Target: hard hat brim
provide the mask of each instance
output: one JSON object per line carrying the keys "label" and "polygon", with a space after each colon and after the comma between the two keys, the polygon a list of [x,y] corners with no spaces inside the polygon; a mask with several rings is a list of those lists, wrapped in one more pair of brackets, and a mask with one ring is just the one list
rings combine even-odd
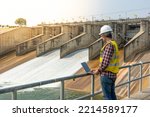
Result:
{"label": "hard hat brim", "polygon": [[108,32],[99,33],[100,37],[102,34],[109,33],[114,33],[112,31],[108,31]]}
{"label": "hard hat brim", "polygon": [[99,33],[99,35],[102,35],[104,33]]}

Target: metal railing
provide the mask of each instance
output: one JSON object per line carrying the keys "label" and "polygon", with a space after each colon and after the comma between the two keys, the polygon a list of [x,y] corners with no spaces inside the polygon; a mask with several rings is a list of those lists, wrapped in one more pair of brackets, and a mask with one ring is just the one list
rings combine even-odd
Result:
{"label": "metal railing", "polygon": [[[27,84],[16,86],[9,87],[5,88],[1,88],[0,90],[0,94],[8,93],[12,92],[12,100],[16,100],[17,98],[17,91],[24,89],[31,88],[33,87],[45,85],[58,82],[61,82],[60,89],[60,100],[64,100],[65,99],[64,90],[65,90],[64,85],[66,80],[69,80],[74,79],[72,80],[86,76],[91,76],[91,93],[80,97],[79,98],[75,98],[79,100],[84,99],[90,98],[93,99],[93,97],[103,92],[101,90],[96,92],[95,92],[94,88],[95,90],[95,83],[94,85],[95,78],[93,74],[91,73],[83,73],[85,74],[75,75],[64,77],[48,80]],[[136,64],[124,66],[120,67],[120,69],[128,68],[128,81],[120,84],[116,86],[116,88],[127,84],[128,86],[128,92],[127,94],[129,99],[130,97],[130,90],[131,86],[130,88],[131,82],[133,82],[138,80],[140,81],[139,86],[139,92],[142,92],[142,82],[143,78],[150,76],[150,73],[146,75],[143,76],[143,71],[142,73],[143,65],[145,64],[149,64],[150,62],[150,61],[148,62],[143,62],[143,63],[141,62]],[[136,67],[134,66],[139,66],[139,70],[140,76],[141,77],[135,78],[131,80],[131,67]],[[149,68],[147,69],[150,69],[150,65]]]}

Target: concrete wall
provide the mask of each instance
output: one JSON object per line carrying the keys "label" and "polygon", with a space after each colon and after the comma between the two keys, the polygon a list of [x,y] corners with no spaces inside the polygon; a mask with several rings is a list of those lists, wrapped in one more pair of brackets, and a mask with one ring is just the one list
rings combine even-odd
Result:
{"label": "concrete wall", "polygon": [[60,34],[62,29],[61,30],[61,26],[57,25],[59,26],[43,26],[42,29],[42,33],[38,35],[23,42],[18,44],[17,46],[16,44],[16,55],[22,55],[27,53],[36,49],[38,44],[39,44],[50,38],[54,37],[56,35]]}
{"label": "concrete wall", "polygon": [[30,28],[28,27],[20,27],[18,28],[17,28],[13,30],[3,33],[0,34],[0,55],[6,54],[11,51],[15,50],[16,46],[16,44],[17,44],[26,40],[34,36],[39,34],[40,32],[41,34],[41,28],[39,27]]}
{"label": "concrete wall", "polygon": [[84,29],[83,25],[70,24],[72,25],[68,25],[68,31],[70,38],[71,39],[81,34],[82,32],[83,34]]}
{"label": "concrete wall", "polygon": [[92,24],[91,27],[92,28],[91,33],[97,40],[99,37],[100,27],[101,29],[102,25],[94,24]]}
{"label": "concrete wall", "polygon": [[150,22],[148,21],[142,21],[141,24],[140,31],[126,44],[124,48],[124,60],[127,61],[131,59],[137,54],[146,50],[150,49],[150,36],[149,32],[150,28]]}
{"label": "concrete wall", "polygon": [[114,22],[113,22],[110,24],[113,30],[113,38],[117,41],[118,45],[121,45],[123,43],[125,42],[123,42],[125,37],[125,36],[127,28],[126,30],[126,24]]}
{"label": "concrete wall", "polygon": [[[123,48],[125,44],[139,32],[140,29],[139,26],[140,21],[139,23],[134,23],[130,22],[126,23],[128,22],[113,22],[109,25],[111,25],[113,29],[113,38],[117,41],[119,48]],[[133,27],[135,28],[130,28]]]}
{"label": "concrete wall", "polygon": [[36,50],[36,56],[40,56],[52,50],[59,48],[61,44],[62,45],[64,43],[64,39],[63,41],[65,35],[66,34],[62,33],[58,35],[53,37],[52,38],[45,41],[37,45]]}
{"label": "concrete wall", "polygon": [[[133,29],[133,30],[129,28],[128,29],[129,25],[133,25],[134,26],[138,25],[137,23],[133,23],[133,24],[130,22],[108,22],[104,24],[99,23],[95,23],[89,24],[89,26],[87,25],[85,25],[86,29],[85,27],[85,33],[80,35],[80,36],[74,38],[69,41],[63,45],[61,47],[61,51],[60,56],[63,57],[70,53],[80,49],[83,48],[88,47],[88,45],[89,45],[93,42],[99,38],[99,31],[101,26],[106,25],[110,25],[113,29],[113,37],[117,42],[120,48],[122,48],[126,42],[127,41],[129,40],[126,40],[126,37],[128,34],[129,33],[128,30],[131,30],[130,34],[135,34],[138,30],[138,28]],[[98,54],[100,53],[97,51],[99,50],[101,50],[96,47],[100,44],[101,46],[101,43],[95,42],[95,44],[91,46],[90,50],[91,48],[99,49],[97,50],[95,50],[99,53]],[[94,56],[94,57],[99,55],[95,55],[97,54],[95,53],[97,52],[92,51],[89,53]],[[88,26],[88,28],[86,27]],[[91,58],[92,60],[92,57]]]}
{"label": "concrete wall", "polygon": [[[121,48],[121,45],[124,45],[125,42],[124,42],[126,38],[126,35],[128,35],[128,33],[137,34],[135,33],[139,30],[137,28],[134,30],[129,28],[128,24],[126,23],[121,23],[117,22],[119,23],[115,22],[111,22],[107,25],[110,25],[113,29],[113,37]],[[102,49],[103,42],[99,40],[96,41],[89,46],[89,60],[91,60],[98,56],[99,56],[100,52],[101,47]],[[106,24],[100,25],[100,24],[98,25],[92,25],[94,26],[93,30],[94,28],[94,32],[97,32],[92,34],[96,35],[99,34],[100,27]],[[138,24],[133,24],[131,25],[135,26]],[[98,36],[97,40],[99,38]],[[126,41],[128,41],[127,39]]]}
{"label": "concrete wall", "polygon": [[62,30],[60,25],[56,26],[43,26],[43,34],[48,36],[48,38],[50,38],[59,34],[63,31],[60,30]]}
{"label": "concrete wall", "polygon": [[75,25],[63,25],[62,28],[62,33],[47,40],[43,42],[38,45],[37,46],[37,56],[39,56],[45,54],[47,52],[58,48],[65,43],[71,39],[81,34],[82,32],[83,34],[84,28],[82,25],[77,25],[73,24]]}
{"label": "concrete wall", "polygon": [[127,36],[130,40],[131,39],[140,31],[140,29],[136,29],[134,30],[127,30]]}
{"label": "concrete wall", "polygon": [[[31,28],[32,32],[31,30],[31,36],[32,34],[31,38],[38,35],[42,33],[42,27],[40,26],[38,27],[33,27]],[[29,38],[28,37],[28,39],[29,39]]]}
{"label": "concrete wall", "polygon": [[104,25],[110,25],[112,27],[113,31],[113,37],[117,42],[119,44],[123,43],[122,40],[123,42],[127,31],[127,24],[114,22],[107,22],[105,23],[96,23],[92,24],[92,31],[91,32],[93,36],[97,39],[99,38],[99,36],[100,28]]}
{"label": "concrete wall", "polygon": [[132,38],[133,38],[133,35],[134,37],[136,33],[137,34],[140,30],[140,22],[138,23],[132,23],[127,26],[127,35]]}
{"label": "concrete wall", "polygon": [[17,57],[18,55],[22,55],[34,50],[35,50],[37,44],[42,42],[43,40],[43,34],[39,34],[41,35],[38,35],[25,41],[21,43],[16,45],[16,53]]}
{"label": "concrete wall", "polygon": [[100,55],[100,51],[103,46],[103,41],[100,39],[99,39],[93,43],[89,46],[89,60],[90,60],[94,59]]}
{"label": "concrete wall", "polygon": [[[95,40],[99,38],[99,33],[100,27],[107,24],[112,26],[114,33],[114,38],[116,38],[119,45],[123,43],[124,45],[124,39],[127,34],[133,35],[139,30],[130,30],[128,27],[133,24],[129,22],[107,22],[103,23],[99,22],[93,22],[95,23],[87,24],[84,23],[80,24],[67,24],[62,26],[58,25],[51,26],[47,25],[43,26],[43,28],[39,27],[33,27],[31,28],[21,27],[25,29],[19,29],[15,32],[8,34],[9,33],[5,34],[7,36],[0,36],[1,40],[0,46],[1,50],[1,54],[3,50],[4,51],[3,53],[9,52],[11,50],[15,50],[15,45],[17,45],[16,48],[17,52],[16,53],[17,55],[21,55],[26,53],[32,50],[35,50],[37,45],[40,44],[38,49],[37,50],[37,54],[39,54],[39,55],[48,51],[55,49],[59,47],[63,44],[70,40],[73,42],[67,42],[69,43],[67,44],[71,43],[71,47],[68,46],[71,50],[77,50],[75,49],[71,49],[71,48],[76,48],[77,45],[76,44],[80,42],[81,38],[83,41],[86,37],[86,41],[88,42],[82,42],[85,43],[89,42],[88,43],[89,45]],[[79,45],[78,48],[82,48],[85,47],[86,44],[77,44]],[[82,34],[84,31],[86,34],[86,36],[84,35],[84,39]],[[117,35],[120,34],[120,37]],[[77,39],[77,41],[73,40],[76,39]],[[44,45],[41,44],[42,42]],[[65,52],[61,51],[64,53],[66,53]],[[87,28],[88,26],[89,28],[89,29]],[[68,51],[70,50],[67,50],[66,52]],[[68,52],[70,53],[72,51]],[[74,43],[75,45],[72,44]]]}
{"label": "concrete wall", "polygon": [[67,42],[61,46],[60,51],[60,56],[61,58],[77,50],[88,47],[91,43],[92,43],[97,39],[92,35],[91,30],[92,32],[92,26],[90,24],[86,24],[84,27],[84,29],[85,29],[83,33],[79,35]]}

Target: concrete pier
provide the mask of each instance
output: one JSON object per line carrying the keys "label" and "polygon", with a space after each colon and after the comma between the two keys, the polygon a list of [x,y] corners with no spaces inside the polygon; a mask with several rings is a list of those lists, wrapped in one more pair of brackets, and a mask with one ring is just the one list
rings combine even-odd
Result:
{"label": "concrete pier", "polygon": [[36,46],[40,43],[41,43],[46,40],[52,37],[61,33],[61,27],[59,26],[51,26],[53,27],[48,26],[44,26],[43,25],[41,34],[37,35],[38,36],[29,39],[23,42],[16,45],[16,55],[21,55],[36,49]]}
{"label": "concrete pier", "polygon": [[56,49],[60,48],[61,44],[62,45],[73,38],[81,34],[82,32],[83,34],[84,28],[82,25],[78,25],[74,24],[75,25],[63,25],[61,28],[61,33],[51,38],[50,38],[43,42],[37,45],[37,50],[36,48],[37,56],[39,56],[45,54],[45,53],[53,50]]}
{"label": "concrete pier", "polygon": [[1,56],[15,50],[16,48],[16,46],[17,44],[29,39],[34,37],[40,34],[41,34],[42,30],[42,28],[40,27],[31,27],[33,28],[27,27],[19,27],[14,29],[0,34],[0,56]]}
{"label": "concrete pier", "polygon": [[80,49],[86,48],[92,43],[97,40],[91,33],[92,28],[90,24],[85,24],[84,27],[84,32],[81,34],[72,39],[61,46],[60,51],[60,56],[61,58],[71,53]]}
{"label": "concrete pier", "polygon": [[150,48],[150,35],[149,31],[150,27],[150,22],[148,21],[142,21],[140,27],[140,31],[126,44],[124,48],[124,57],[125,61],[127,61],[134,57],[135,55],[146,50],[149,50]]}

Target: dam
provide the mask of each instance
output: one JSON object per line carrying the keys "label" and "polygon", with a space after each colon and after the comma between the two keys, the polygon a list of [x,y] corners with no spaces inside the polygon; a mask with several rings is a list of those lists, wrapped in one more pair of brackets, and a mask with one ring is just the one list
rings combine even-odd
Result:
{"label": "dam", "polygon": [[[84,73],[80,62],[87,62],[91,68],[98,68],[98,60],[99,52],[103,45],[103,43],[98,36],[100,27],[108,23],[113,29],[113,36],[116,40],[118,44],[120,49],[119,54],[121,60],[120,63],[121,69],[118,74],[118,78],[116,82],[116,85],[123,83],[128,81],[129,70],[122,67],[125,66],[130,67],[130,80],[133,80],[141,75],[139,67],[131,67],[138,65],[142,66],[142,75],[147,75],[142,81],[142,86],[140,90],[149,88],[150,84],[149,75],[150,65],[149,67],[150,51],[149,53],[150,45],[150,35],[149,31],[150,27],[150,22],[148,18],[137,18],[137,19],[105,21],[93,22],[88,22],[51,25],[44,25],[36,27],[22,27],[16,28],[0,34],[0,93],[13,92],[13,99],[16,99],[17,90],[20,90],[36,86],[45,87],[61,87],[61,94],[60,99],[64,99],[64,88],[77,91],[82,91],[87,93],[92,92],[92,97],[94,92],[98,91],[102,88],[99,84],[99,77],[97,76],[91,78],[92,74],[80,75]],[[117,95],[120,99],[124,99],[128,96],[130,99],[131,95],[137,93],[139,89],[139,84],[137,81],[132,83],[127,83],[127,85],[118,87],[116,90],[117,91]],[[54,84],[48,84],[48,82],[53,82],[60,81]],[[91,81],[94,85],[95,88],[91,89]],[[81,78],[75,79],[78,74]],[[66,80],[65,83],[61,79],[61,78]],[[44,82],[46,85],[41,86]],[[67,79],[66,78],[67,76],[71,76]],[[129,86],[130,92],[128,89]]]}

